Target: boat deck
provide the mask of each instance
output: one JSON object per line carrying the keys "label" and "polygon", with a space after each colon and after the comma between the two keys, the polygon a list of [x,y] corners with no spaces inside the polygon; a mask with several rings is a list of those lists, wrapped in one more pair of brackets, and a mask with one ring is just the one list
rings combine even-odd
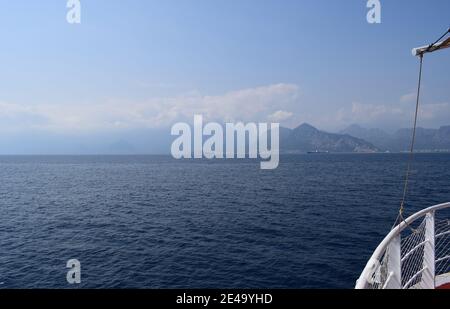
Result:
{"label": "boat deck", "polygon": [[436,277],[436,289],[442,290],[443,289],[450,289],[450,273],[448,273]]}
{"label": "boat deck", "polygon": [[436,288],[436,289],[441,290],[450,289],[450,283],[448,283],[443,285],[442,285]]}

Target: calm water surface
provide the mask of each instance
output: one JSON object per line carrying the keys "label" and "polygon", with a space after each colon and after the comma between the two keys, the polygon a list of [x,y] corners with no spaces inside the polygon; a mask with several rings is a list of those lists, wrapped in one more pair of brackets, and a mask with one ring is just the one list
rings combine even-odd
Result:
{"label": "calm water surface", "polygon": [[[316,155],[282,156],[279,168],[273,171],[260,171],[258,161],[177,161],[165,156],[0,156],[0,288],[66,288],[66,262],[74,257],[82,262],[82,288],[351,288],[375,247],[389,230],[397,214],[407,156],[398,154],[348,155]],[[408,213],[439,203],[450,201],[450,155],[446,154],[417,154],[413,170],[408,209]]]}

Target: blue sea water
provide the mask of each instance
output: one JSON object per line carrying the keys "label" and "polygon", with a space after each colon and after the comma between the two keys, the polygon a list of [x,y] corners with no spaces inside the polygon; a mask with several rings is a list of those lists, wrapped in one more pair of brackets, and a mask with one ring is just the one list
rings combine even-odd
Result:
{"label": "blue sea water", "polygon": [[[70,288],[66,280],[66,261],[75,258],[81,262],[82,283],[77,287],[86,288],[352,288],[372,252],[392,226],[398,212],[407,157],[402,154],[379,154],[357,155],[318,154],[282,156],[279,168],[272,171],[260,170],[258,161],[246,160],[192,161],[178,161],[166,156],[0,156],[0,288]],[[419,154],[415,156],[407,213],[439,203],[450,201],[450,154]]]}

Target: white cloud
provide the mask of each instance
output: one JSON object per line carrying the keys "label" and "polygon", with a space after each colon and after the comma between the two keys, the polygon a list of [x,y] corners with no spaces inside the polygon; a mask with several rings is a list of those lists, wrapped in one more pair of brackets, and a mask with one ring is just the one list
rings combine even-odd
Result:
{"label": "white cloud", "polygon": [[351,116],[353,119],[361,121],[375,121],[379,120],[388,116],[398,116],[403,115],[405,111],[401,107],[394,105],[383,105],[363,104],[356,102],[352,103]]}
{"label": "white cloud", "polygon": [[[192,122],[194,114],[202,114],[207,121],[232,122],[242,121],[247,122],[255,122],[266,121],[270,116],[277,117],[281,120],[289,118],[292,114],[284,110],[296,105],[299,91],[298,86],[291,84],[277,84],[266,86],[233,91],[220,95],[202,95],[196,92],[173,97],[155,98],[140,102],[128,102],[113,100],[105,102],[90,104],[44,104],[30,105],[3,103],[0,107],[0,128],[21,130],[32,129],[43,129],[55,131],[81,131],[104,130],[127,128],[149,128],[170,126],[179,121]],[[10,121],[2,121],[6,118]]]}
{"label": "white cloud", "polygon": [[292,117],[294,113],[281,110],[280,110],[268,116],[268,120],[272,122],[280,122],[288,119]]}
{"label": "white cloud", "polygon": [[416,100],[416,96],[417,96],[416,92],[412,92],[401,96],[400,98],[400,102],[402,103],[406,103],[415,101]]}
{"label": "white cloud", "polygon": [[428,120],[445,121],[447,125],[448,123],[449,125],[450,113],[450,103],[445,102],[447,103],[426,104],[421,106],[420,111],[420,118],[421,116],[424,120]]}
{"label": "white cloud", "polygon": [[350,107],[342,108],[337,112],[336,121],[342,125],[346,125],[354,123],[363,124],[370,124],[375,123],[381,119],[385,119],[389,115],[397,115],[401,113],[401,109],[395,107],[384,105],[364,104],[357,102],[353,102]]}
{"label": "white cloud", "polygon": [[[351,104],[351,108],[343,108],[338,112],[337,121],[343,125],[346,125],[354,123],[374,127],[381,127],[386,126],[394,128],[403,127],[411,127],[415,110],[415,105],[391,104],[381,104],[377,105],[371,104],[364,104],[355,102]],[[450,103],[434,103],[432,104],[421,104],[419,111],[419,124],[428,127],[436,127],[447,124],[450,117]]]}
{"label": "white cloud", "polygon": [[4,102],[0,102],[0,129],[5,130],[15,127],[26,127],[36,125],[43,125],[48,121],[45,115],[39,113],[34,106],[30,106],[14,104]]}

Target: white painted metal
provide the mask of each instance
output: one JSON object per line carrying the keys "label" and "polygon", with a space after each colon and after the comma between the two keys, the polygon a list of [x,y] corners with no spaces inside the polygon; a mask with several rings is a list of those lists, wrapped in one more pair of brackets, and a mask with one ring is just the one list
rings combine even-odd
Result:
{"label": "white painted metal", "polygon": [[416,48],[415,47],[412,51],[412,54],[415,56],[419,56],[424,54],[447,48],[449,48],[450,46],[450,38],[447,38],[447,39],[438,43],[431,47],[429,46],[424,46]]}
{"label": "white painted metal", "polygon": [[442,275],[436,276],[435,280],[436,282],[436,286],[440,286],[450,282],[450,274],[446,274]]}
{"label": "white painted metal", "polygon": [[388,253],[389,257],[388,262],[388,270],[391,277],[389,281],[387,279],[387,284],[383,285],[388,289],[401,289],[401,239],[400,235],[397,235],[388,246]]}
{"label": "white painted metal", "polygon": [[[436,274],[436,264],[445,261],[450,264],[449,252],[450,254],[450,248],[440,248],[439,257],[436,253],[436,240],[440,237],[446,237],[450,236],[450,219],[445,227],[446,231],[440,231],[436,235],[435,220],[435,214],[445,209],[450,209],[450,203],[445,203],[425,209],[414,214],[395,227],[385,238],[376,249],[359,278],[356,285],[356,289],[376,288],[380,289],[385,288],[393,289],[406,288],[434,288],[436,283],[436,276],[439,275],[441,279],[443,274]],[[412,243],[412,247],[406,252],[402,252],[402,232],[410,230],[411,225],[415,224],[422,219],[422,222],[419,227],[422,234],[418,234],[417,241]],[[401,269],[407,267],[405,260],[415,254],[420,257],[421,265],[416,265],[417,269],[412,268],[408,268],[408,274],[403,274]]]}
{"label": "white painted metal", "polygon": [[424,247],[423,265],[425,269],[423,273],[420,285],[422,289],[435,289],[435,222],[435,215],[433,211],[426,214],[425,221],[426,222],[425,229],[425,237],[426,241]]}

